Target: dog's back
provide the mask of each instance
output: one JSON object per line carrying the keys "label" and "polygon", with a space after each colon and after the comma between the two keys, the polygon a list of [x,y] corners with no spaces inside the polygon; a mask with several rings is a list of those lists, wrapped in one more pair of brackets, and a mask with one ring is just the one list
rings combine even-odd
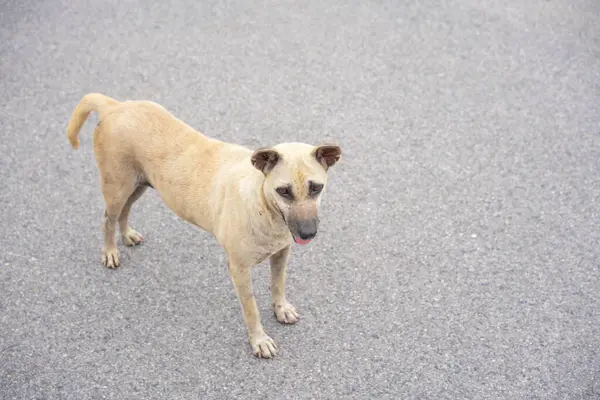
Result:
{"label": "dog's back", "polygon": [[[85,96],[74,110],[67,131],[67,136],[74,148],[79,148],[79,130],[92,111],[98,112],[100,120],[94,132],[94,153],[103,183],[117,178],[122,182],[129,182],[133,185],[145,184],[155,188],[165,203],[184,219],[194,219],[203,226],[208,225],[204,218],[189,215],[189,203],[198,201],[198,198],[209,198],[211,180],[220,164],[220,152],[225,143],[205,136],[174,116],[159,104],[149,101],[129,101],[121,102],[100,94],[92,93]],[[188,189],[192,185],[193,190]]]}

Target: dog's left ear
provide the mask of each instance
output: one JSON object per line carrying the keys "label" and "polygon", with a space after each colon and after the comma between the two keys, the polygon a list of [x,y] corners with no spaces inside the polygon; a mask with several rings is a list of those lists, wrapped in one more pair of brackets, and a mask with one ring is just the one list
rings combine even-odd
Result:
{"label": "dog's left ear", "polygon": [[340,160],[342,151],[340,147],[336,145],[330,144],[325,144],[318,146],[313,150],[313,154],[317,160],[326,170],[335,164]]}
{"label": "dog's left ear", "polygon": [[279,161],[281,157],[277,151],[273,149],[269,148],[262,148],[256,150],[253,154],[251,158],[252,165],[266,175],[272,170]]}

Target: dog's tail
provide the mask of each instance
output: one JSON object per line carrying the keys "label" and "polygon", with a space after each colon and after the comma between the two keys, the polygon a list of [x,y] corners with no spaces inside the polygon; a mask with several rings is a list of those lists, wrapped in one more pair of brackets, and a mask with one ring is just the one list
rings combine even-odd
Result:
{"label": "dog's tail", "polygon": [[92,110],[99,113],[102,119],[102,110],[109,105],[114,105],[120,103],[114,99],[99,93],[89,93],[83,97],[74,110],[69,121],[67,129],[67,137],[73,148],[78,150],[79,146],[79,132]]}

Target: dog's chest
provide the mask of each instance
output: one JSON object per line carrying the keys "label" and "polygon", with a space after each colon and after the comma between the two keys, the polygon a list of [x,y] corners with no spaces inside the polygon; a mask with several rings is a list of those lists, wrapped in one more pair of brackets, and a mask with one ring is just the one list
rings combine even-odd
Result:
{"label": "dog's chest", "polygon": [[283,231],[276,234],[255,237],[252,244],[249,249],[253,259],[255,260],[256,264],[262,263],[264,260],[283,249],[291,243],[291,238],[289,232]]}

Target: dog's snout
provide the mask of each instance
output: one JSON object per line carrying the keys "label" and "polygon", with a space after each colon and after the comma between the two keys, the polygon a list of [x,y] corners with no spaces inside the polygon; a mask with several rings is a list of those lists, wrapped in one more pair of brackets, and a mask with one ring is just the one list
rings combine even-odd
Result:
{"label": "dog's snout", "polygon": [[301,220],[296,222],[296,230],[299,237],[303,240],[308,240],[312,239],[316,236],[318,228],[318,218],[313,218],[308,220]]}

